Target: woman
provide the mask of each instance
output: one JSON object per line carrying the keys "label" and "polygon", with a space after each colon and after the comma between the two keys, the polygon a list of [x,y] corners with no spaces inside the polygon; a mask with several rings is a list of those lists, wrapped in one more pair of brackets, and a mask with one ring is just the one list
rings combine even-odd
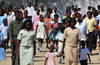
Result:
{"label": "woman", "polygon": [[16,48],[15,53],[16,54],[19,46],[20,44],[20,65],[33,65],[33,51],[32,53],[33,49],[33,46],[36,47],[34,41],[36,41],[36,38],[35,33],[32,29],[32,22],[30,20],[26,20],[24,24],[24,26],[25,28],[20,31],[17,38],[18,39]]}

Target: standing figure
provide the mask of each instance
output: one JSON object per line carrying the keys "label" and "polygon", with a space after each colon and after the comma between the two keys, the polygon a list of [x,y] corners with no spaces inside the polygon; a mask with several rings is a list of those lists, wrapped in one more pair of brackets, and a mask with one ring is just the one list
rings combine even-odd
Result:
{"label": "standing figure", "polygon": [[32,29],[32,22],[30,20],[26,20],[24,24],[24,26],[25,28],[20,31],[17,37],[18,41],[17,39],[17,44],[15,52],[15,55],[18,51],[18,47],[20,47],[20,65],[33,65],[33,49],[34,51],[33,46],[37,47],[36,46],[34,42],[35,40],[36,42],[36,38],[35,33]]}
{"label": "standing figure", "polygon": [[45,23],[43,20],[43,16],[41,14],[40,16],[40,21],[37,22],[37,31],[36,32],[38,41],[39,47],[38,48],[40,52],[42,51],[42,47],[43,41],[46,37],[46,33],[45,26],[46,28]]}
{"label": "standing figure", "polygon": [[15,56],[14,51],[15,51],[17,39],[18,34],[21,29],[22,29],[23,23],[24,22],[20,21],[20,16],[19,18],[20,13],[18,12],[15,13],[16,19],[10,23],[9,28],[9,38],[11,45],[12,55],[11,59],[12,57],[12,65],[19,65],[19,58],[18,60],[19,56],[19,52],[16,56],[16,59]]}
{"label": "standing figure", "polygon": [[80,42],[81,37],[80,30],[75,27],[76,21],[73,17],[70,22],[71,22],[70,27],[67,27],[64,31],[64,38],[66,39],[64,51],[65,53],[65,65],[78,65],[78,42]]}

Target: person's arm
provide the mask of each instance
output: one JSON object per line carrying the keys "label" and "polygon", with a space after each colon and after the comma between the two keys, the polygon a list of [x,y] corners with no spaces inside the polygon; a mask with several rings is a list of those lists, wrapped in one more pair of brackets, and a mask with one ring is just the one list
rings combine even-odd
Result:
{"label": "person's arm", "polygon": [[9,37],[10,43],[14,43],[13,42],[12,36],[13,32],[12,29],[13,31],[13,26],[12,21],[9,26]]}
{"label": "person's arm", "polygon": [[98,26],[95,18],[94,22],[95,34],[96,35],[98,31]]}
{"label": "person's arm", "polygon": [[21,40],[17,40],[17,43],[16,48],[14,54],[17,54],[19,45],[20,45]]}
{"label": "person's arm", "polygon": [[78,41],[79,47],[79,51],[80,53],[81,46],[80,42],[81,38],[81,34],[80,29],[78,35]]}
{"label": "person's arm", "polygon": [[44,65],[46,65],[48,58],[46,58],[45,61]]}
{"label": "person's arm", "polygon": [[89,59],[90,64],[91,63],[91,59],[89,54],[87,54]]}
{"label": "person's arm", "polygon": [[36,41],[34,41],[34,55],[36,55]]}

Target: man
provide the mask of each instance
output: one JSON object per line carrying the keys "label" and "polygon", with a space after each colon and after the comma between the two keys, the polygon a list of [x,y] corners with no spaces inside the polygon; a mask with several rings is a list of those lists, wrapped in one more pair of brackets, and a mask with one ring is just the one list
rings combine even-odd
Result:
{"label": "man", "polygon": [[99,55],[100,53],[100,9],[98,12],[98,16],[96,17],[98,28],[99,40]]}
{"label": "man", "polygon": [[55,8],[54,6],[53,11],[50,16],[52,16],[50,17],[54,19],[54,15],[57,14],[59,15],[59,20],[61,20],[60,14],[58,12],[56,6]]}
{"label": "man", "polygon": [[90,54],[92,54],[93,47],[97,44],[94,44],[94,36],[93,32],[95,29],[95,36],[97,33],[96,26],[97,24],[95,18],[92,17],[92,12],[88,11],[87,14],[87,16],[84,20],[86,21],[89,33],[88,36],[88,42],[87,46],[90,51]]}
{"label": "man", "polygon": [[81,34],[79,29],[75,28],[76,20],[73,18],[72,17],[70,27],[67,27],[64,32],[64,38],[66,39],[64,53],[65,51],[65,65],[78,65],[78,48],[77,45],[78,47],[78,42],[79,42],[81,38]]}
{"label": "man", "polygon": [[85,20],[82,20],[81,14],[79,13],[77,13],[77,22],[75,26],[76,28],[80,29],[81,35],[81,44],[83,41],[86,42],[86,36],[87,36],[89,32],[88,31],[87,24]]}
{"label": "man", "polygon": [[[16,15],[16,20],[12,21],[9,26],[9,39],[11,44],[12,50],[11,48],[12,52],[12,65],[19,65],[19,60],[17,55],[16,58],[15,58],[14,52],[16,47],[17,37],[18,34],[21,29],[22,29],[23,23],[20,19],[19,15],[21,14],[18,12],[16,12],[15,17]],[[19,55],[19,54],[18,53],[18,55]]]}
{"label": "man", "polygon": [[44,9],[44,5],[40,5],[40,15],[43,15],[44,18],[46,14],[46,11]]}
{"label": "man", "polygon": [[28,2],[28,6],[25,10],[29,11],[28,12],[28,16],[32,17],[34,14],[34,7],[32,7],[31,2]]}

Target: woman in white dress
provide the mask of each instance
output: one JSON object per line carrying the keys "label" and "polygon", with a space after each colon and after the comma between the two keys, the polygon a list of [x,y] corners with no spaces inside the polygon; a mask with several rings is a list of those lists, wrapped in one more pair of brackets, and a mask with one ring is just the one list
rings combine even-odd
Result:
{"label": "woman in white dress", "polygon": [[[37,47],[36,46],[34,42],[35,40],[36,42],[36,38],[35,33],[32,29],[32,22],[30,20],[26,20],[24,23],[24,25],[25,29],[22,29],[19,33],[17,39],[18,39],[16,48],[15,53],[16,54],[19,46],[20,44],[20,65],[33,65],[33,51],[35,48],[33,46]],[[33,50],[33,48],[34,48],[34,49]]]}
{"label": "woman in white dress", "polygon": [[45,23],[43,20],[43,16],[41,14],[40,16],[40,20],[37,24],[37,31],[36,31],[38,42],[39,46],[38,49],[41,53],[42,49],[42,45],[43,41],[46,37],[46,33],[45,26],[46,28]]}

